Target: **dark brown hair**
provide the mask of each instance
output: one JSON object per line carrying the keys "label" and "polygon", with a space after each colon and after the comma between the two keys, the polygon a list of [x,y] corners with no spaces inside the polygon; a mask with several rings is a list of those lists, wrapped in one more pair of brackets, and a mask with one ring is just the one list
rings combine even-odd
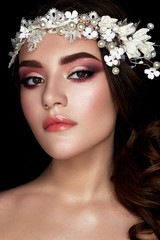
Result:
{"label": "dark brown hair", "polygon": [[[128,232],[130,239],[134,240],[143,239],[143,234],[154,234],[160,240],[160,122],[153,114],[146,99],[148,89],[147,87],[148,81],[140,77],[138,67],[133,71],[125,60],[120,67],[120,74],[116,76],[112,74],[110,69],[104,65],[107,77],[115,104],[117,106],[118,110],[117,122],[115,134],[115,145],[114,168],[112,179],[117,197],[122,205],[126,208],[133,214],[137,216],[142,220],[141,223],[135,225],[130,228]],[[34,10],[32,12],[27,18],[35,18],[35,16],[43,16],[49,9],[54,7],[62,11],[72,11],[76,9],[79,13],[83,13],[92,11],[96,11],[101,16],[106,15],[123,20],[126,18],[125,12],[118,7],[112,0],[57,0],[49,1],[45,1]],[[106,53],[104,49],[101,49],[102,59]]]}

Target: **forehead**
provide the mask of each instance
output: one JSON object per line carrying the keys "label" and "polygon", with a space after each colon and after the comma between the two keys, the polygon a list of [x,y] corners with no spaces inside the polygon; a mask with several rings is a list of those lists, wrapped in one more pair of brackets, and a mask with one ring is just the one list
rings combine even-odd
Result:
{"label": "forehead", "polygon": [[54,61],[54,63],[58,62],[60,58],[61,58],[66,55],[69,55],[80,52],[84,52],[89,53],[100,59],[101,59],[101,56],[100,51],[97,45],[97,41],[93,40],[86,40],[83,38],[74,40],[71,44],[69,39],[66,39],[62,36],[57,35],[59,34],[49,34],[47,33],[42,42],[38,44],[36,50],[32,51],[33,52],[28,52],[27,43],[26,41],[22,48],[19,55],[19,60],[20,62],[26,60],[37,60],[45,63],[49,63],[49,61]]}

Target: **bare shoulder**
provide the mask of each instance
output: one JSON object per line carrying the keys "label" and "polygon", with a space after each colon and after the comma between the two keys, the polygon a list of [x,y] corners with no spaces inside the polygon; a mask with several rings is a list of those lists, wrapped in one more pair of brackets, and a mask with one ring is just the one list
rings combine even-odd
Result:
{"label": "bare shoulder", "polygon": [[25,184],[24,186],[22,186],[8,190],[1,192],[0,193],[0,221],[5,216],[6,216],[15,210],[19,205],[19,204],[27,194],[28,190],[28,186],[27,188]]}
{"label": "bare shoulder", "polygon": [[[40,201],[36,200],[39,198],[38,196],[40,193],[34,183],[29,183],[22,186],[2,192],[0,192],[0,239],[7,240],[22,239],[20,235],[18,235],[24,233],[26,226],[31,226],[31,220],[34,214],[34,209],[36,209],[36,204]],[[22,231],[19,230],[22,229]],[[25,236],[24,239],[26,239]]]}
{"label": "bare shoulder", "polygon": [[27,207],[27,202],[29,206],[30,201],[31,202],[34,203],[34,198],[36,201],[36,197],[38,193],[38,189],[35,184],[31,182],[31,183],[26,184],[12,189],[6,191],[0,192],[0,225],[5,219],[9,218],[12,219],[13,217],[14,216],[18,214],[18,212],[22,212],[23,209]]}

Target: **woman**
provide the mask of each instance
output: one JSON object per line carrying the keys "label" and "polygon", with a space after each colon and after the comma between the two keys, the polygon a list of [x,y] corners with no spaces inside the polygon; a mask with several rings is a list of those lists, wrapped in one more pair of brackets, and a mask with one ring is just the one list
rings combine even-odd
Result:
{"label": "woman", "polygon": [[[14,63],[14,74],[19,76],[21,103],[24,114],[36,138],[42,147],[52,158],[50,165],[39,178],[29,183],[1,194],[0,201],[0,239],[47,239],[96,239],[160,239],[160,159],[159,139],[160,133],[159,122],[146,106],[145,95],[148,80],[137,76],[143,72],[151,79],[159,76],[159,62],[154,62],[152,67],[148,67],[151,57],[146,54],[155,55],[154,46],[149,40],[146,29],[136,32],[137,25],[132,24],[128,25],[126,21],[119,22],[124,19],[122,12],[112,1],[73,1],[67,1],[48,2],[34,11],[34,17],[41,16],[33,21],[23,19],[20,31],[14,41],[15,48],[10,65]],[[141,45],[133,51],[129,44],[135,47],[136,34],[142,37]],[[149,24],[148,28],[153,28],[153,24]]]}

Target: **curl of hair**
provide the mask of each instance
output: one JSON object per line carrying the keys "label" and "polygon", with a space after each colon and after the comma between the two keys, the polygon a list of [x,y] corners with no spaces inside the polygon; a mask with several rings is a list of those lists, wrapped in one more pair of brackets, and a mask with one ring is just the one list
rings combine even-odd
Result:
{"label": "curl of hair", "polygon": [[[158,239],[160,239],[160,120],[158,120],[153,116],[146,103],[145,98],[145,92],[147,92],[147,83],[141,78],[131,69],[125,60],[120,67],[120,73],[118,76],[114,76],[109,68],[104,64],[107,78],[118,113],[115,135],[115,147],[114,168],[112,180],[114,184],[117,196],[121,204],[133,214],[139,217],[143,220],[129,229],[128,233],[131,240],[136,240],[143,239],[144,234],[153,234]],[[125,12],[120,9],[112,0],[100,0],[96,1],[86,0],[60,0],[54,1],[42,2],[41,7],[38,3],[38,8],[31,13],[29,18],[37,16],[43,15],[51,8],[56,8],[62,11],[71,11],[76,10],[80,13],[95,11],[101,16],[106,15],[123,20],[126,16]],[[101,52],[103,58],[106,53],[106,50],[102,49]]]}

